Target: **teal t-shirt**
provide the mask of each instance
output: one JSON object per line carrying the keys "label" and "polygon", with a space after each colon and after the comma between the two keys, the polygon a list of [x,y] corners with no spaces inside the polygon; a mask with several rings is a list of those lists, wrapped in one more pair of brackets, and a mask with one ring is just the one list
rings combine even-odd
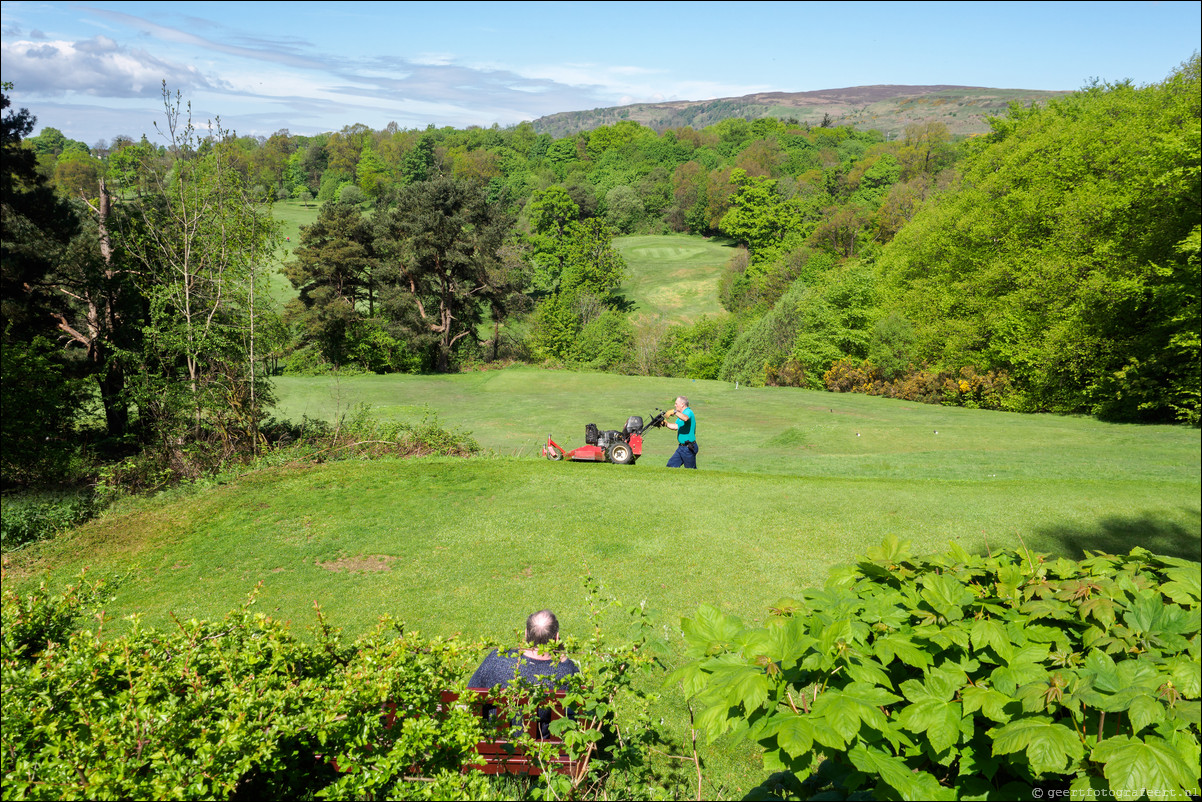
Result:
{"label": "teal t-shirt", "polygon": [[686,407],[678,416],[678,424],[677,435],[679,444],[696,441],[696,424],[695,417],[691,409]]}

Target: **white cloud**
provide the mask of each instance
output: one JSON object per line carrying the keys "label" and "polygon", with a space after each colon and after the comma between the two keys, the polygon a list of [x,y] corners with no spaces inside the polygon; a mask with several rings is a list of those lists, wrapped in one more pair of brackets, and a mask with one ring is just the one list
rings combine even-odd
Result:
{"label": "white cloud", "polygon": [[52,96],[75,93],[99,97],[148,97],[158,95],[164,79],[174,89],[211,88],[214,84],[194,68],[163,60],[145,51],[125,47],[104,36],[97,36],[90,39],[74,42],[60,40],[39,42],[24,40],[0,43],[0,57],[3,61],[5,81],[10,81],[24,93]]}

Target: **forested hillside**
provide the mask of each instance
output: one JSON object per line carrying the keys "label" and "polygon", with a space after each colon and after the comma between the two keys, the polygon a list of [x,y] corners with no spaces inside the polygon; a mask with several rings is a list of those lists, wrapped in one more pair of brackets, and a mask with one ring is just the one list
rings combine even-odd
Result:
{"label": "forested hillside", "polygon": [[[763,117],[656,130],[629,119],[558,139],[533,127],[407,130],[353,125],[319,136],[199,135],[175,98],[166,97],[164,139],[118,139],[89,147],[48,128],[33,136],[33,113],[8,111],[3,121],[4,482],[22,484],[78,471],[80,441],[112,457],[154,450],[163,475],[185,475],[263,443],[272,374],[338,371],[425,372],[516,361],[609,371],[868,392],[939,403],[1019,410],[1087,413],[1125,420],[1199,423],[1199,71],[1197,55],[1158,86],[1100,85],[1033,107],[1011,106],[982,137],[956,138],[942,122],[907,125],[902,135]],[[722,236],[739,244],[718,287],[722,313],[673,326],[640,313],[619,292],[629,272],[612,239],[630,233]],[[271,204],[311,205],[317,220],[282,252]],[[297,293],[282,312],[264,300],[267,281],[280,266]]]}
{"label": "forested hillside", "polygon": [[1064,92],[939,85],[929,86],[878,85],[802,92],[770,92],[711,100],[650,103],[551,114],[532,121],[536,131],[560,137],[628,120],[662,131],[687,125],[698,129],[734,117],[752,120],[767,116],[813,125],[848,125],[857,129],[882,131],[890,140],[901,136],[908,125],[941,122],[956,136],[988,132],[988,117],[1003,114],[1012,102],[1027,106],[1063,96]]}

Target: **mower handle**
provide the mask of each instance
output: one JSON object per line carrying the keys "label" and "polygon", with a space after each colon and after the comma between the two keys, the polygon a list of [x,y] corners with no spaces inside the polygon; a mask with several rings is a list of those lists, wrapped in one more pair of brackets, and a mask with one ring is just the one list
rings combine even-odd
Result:
{"label": "mower handle", "polygon": [[637,432],[640,436],[652,428],[662,425],[665,419],[666,413],[662,410],[656,409],[656,414]]}

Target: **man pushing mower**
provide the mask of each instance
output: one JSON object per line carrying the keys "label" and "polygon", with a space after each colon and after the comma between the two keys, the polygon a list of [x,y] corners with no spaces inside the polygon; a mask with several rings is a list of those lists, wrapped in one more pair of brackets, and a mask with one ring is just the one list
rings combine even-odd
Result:
{"label": "man pushing mower", "polygon": [[698,449],[696,438],[696,420],[695,415],[689,407],[688,398],[681,396],[676,398],[674,411],[668,414],[676,417],[675,421],[665,421],[663,425],[677,432],[678,447],[666,465],[671,468],[682,467],[696,469],[696,456]]}

